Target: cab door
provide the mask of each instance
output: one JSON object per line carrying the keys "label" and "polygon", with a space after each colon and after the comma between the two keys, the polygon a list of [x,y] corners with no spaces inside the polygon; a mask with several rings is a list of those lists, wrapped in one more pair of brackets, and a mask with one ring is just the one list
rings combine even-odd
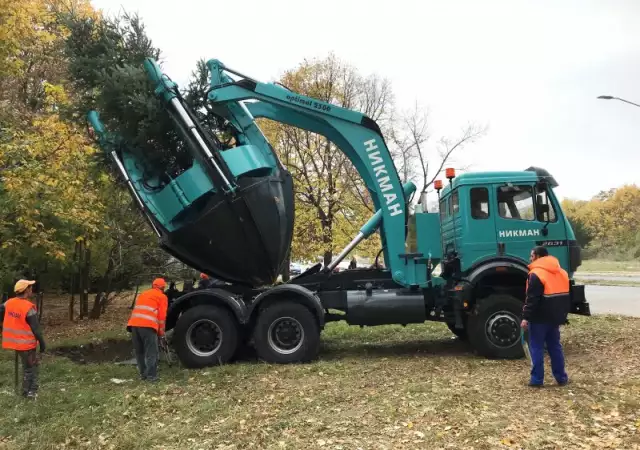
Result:
{"label": "cab door", "polygon": [[[509,183],[495,186],[496,204],[497,204],[496,233],[499,254],[529,261],[529,256],[532,248],[546,243],[551,254],[559,258],[561,264],[566,267],[566,252],[558,245],[548,245],[554,241],[558,244],[566,240],[566,232],[563,225],[558,222],[554,203],[547,197],[545,192],[539,192],[534,183],[521,183],[513,184]],[[549,205],[548,213],[544,205]]]}
{"label": "cab door", "polygon": [[472,266],[479,261],[486,258],[495,256],[497,250],[495,236],[497,210],[491,206],[496,204],[492,197],[494,196],[492,186],[479,186],[471,187],[464,192],[465,197],[465,208],[463,208],[467,213],[466,220],[468,224],[467,229],[467,235],[465,240],[464,267],[467,268]]}

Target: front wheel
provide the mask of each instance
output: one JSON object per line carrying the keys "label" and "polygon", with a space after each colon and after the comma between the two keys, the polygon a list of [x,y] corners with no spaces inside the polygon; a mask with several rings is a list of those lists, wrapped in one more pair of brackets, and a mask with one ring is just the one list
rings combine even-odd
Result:
{"label": "front wheel", "polygon": [[524,350],[520,341],[520,325],[523,305],[521,301],[509,295],[499,295],[495,294],[480,300],[476,310],[469,316],[468,327],[469,340],[478,353],[486,357],[493,358],[515,359],[524,357]]}
{"label": "front wheel", "polygon": [[308,308],[292,301],[282,301],[271,305],[262,310],[257,319],[254,332],[254,345],[259,358],[267,362],[284,364],[289,363],[312,361],[318,355],[320,340],[320,332],[316,317]]}
{"label": "front wheel", "polygon": [[178,356],[184,366],[191,368],[199,368],[226,363],[232,358],[238,348],[239,331],[237,322],[231,313],[224,309],[216,306],[200,305],[189,309],[180,316],[175,328],[173,342]]}

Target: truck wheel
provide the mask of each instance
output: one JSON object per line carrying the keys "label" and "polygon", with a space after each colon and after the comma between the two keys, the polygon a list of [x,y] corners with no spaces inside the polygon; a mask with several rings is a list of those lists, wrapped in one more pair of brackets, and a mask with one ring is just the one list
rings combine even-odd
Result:
{"label": "truck wheel", "polygon": [[478,305],[476,311],[470,315],[468,322],[468,333],[470,342],[481,356],[492,358],[516,359],[524,356],[524,351],[520,342],[520,324],[523,305],[521,301],[508,295],[494,294],[481,300]]}
{"label": "truck wheel", "polygon": [[254,345],[259,358],[270,363],[278,363],[282,364],[300,362],[307,362],[313,360],[318,355],[320,340],[320,333],[316,318],[310,310],[304,306],[290,301],[274,303],[261,311],[256,322],[254,333]]}
{"label": "truck wheel", "polygon": [[447,325],[451,332],[461,340],[465,341],[468,340],[468,321],[465,316],[465,318],[463,318],[463,322],[464,328],[460,329],[455,328],[455,323],[447,323]]}
{"label": "truck wheel", "polygon": [[181,315],[176,325],[173,342],[175,346],[177,354],[184,366],[191,368],[199,368],[226,363],[232,358],[237,349],[239,332],[237,321],[226,309],[209,305],[201,305],[189,309]]}

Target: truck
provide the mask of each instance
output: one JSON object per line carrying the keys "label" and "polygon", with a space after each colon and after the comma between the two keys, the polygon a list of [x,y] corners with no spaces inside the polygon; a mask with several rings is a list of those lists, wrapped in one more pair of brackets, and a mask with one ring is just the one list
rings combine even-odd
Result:
{"label": "truck", "polygon": [[[581,262],[581,252],[570,224],[554,191],[559,184],[549,172],[537,166],[517,171],[462,173],[447,168],[444,180],[435,181],[439,211],[427,211],[427,193],[422,193],[412,214],[410,210],[417,187],[411,181],[402,184],[380,129],[374,120],[358,112],[308,97],[275,83],[263,83],[231,69],[215,58],[207,62],[212,84],[207,95],[209,113],[223,120],[236,139],[231,147],[223,147],[214,131],[200,123],[174,84],[153,59],[143,62],[155,93],[170,114],[193,159],[190,167],[177,175],[159,175],[146,172],[145,163],[120,136],[105,129],[97,111],[89,111],[88,119],[101,148],[111,155],[138,206],[158,236],[161,247],[185,263],[226,283],[224,285],[185,292],[173,301],[166,318],[166,329],[172,331],[172,345],[183,365],[193,368],[228,363],[245,343],[253,345],[259,358],[269,363],[301,363],[318,358],[321,333],[329,322],[342,321],[359,327],[395,324],[403,325],[442,321],[458,338],[466,340],[477,353],[488,358],[523,358],[520,327],[530,251],[536,246],[545,246],[570,275],[571,314],[590,316],[584,288],[572,279]],[[326,267],[320,262],[284,283],[274,284],[289,256],[295,205],[291,178],[256,123],[257,118],[266,118],[321,134],[329,139],[350,159],[368,189],[376,211],[347,246]],[[359,243],[378,231],[382,247],[371,267],[340,271],[334,270]]]}

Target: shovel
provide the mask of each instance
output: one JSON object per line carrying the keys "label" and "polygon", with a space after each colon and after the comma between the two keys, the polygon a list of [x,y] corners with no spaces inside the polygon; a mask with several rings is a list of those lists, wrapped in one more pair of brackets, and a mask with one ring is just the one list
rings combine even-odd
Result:
{"label": "shovel", "polygon": [[165,337],[160,338],[160,346],[162,350],[165,354],[166,360],[170,368],[171,366],[172,368],[172,363],[171,350],[169,345]]}
{"label": "shovel", "polygon": [[527,340],[525,338],[523,329],[521,329],[521,343],[523,347],[523,349],[531,365],[532,365],[532,361],[530,351]]}
{"label": "shovel", "polygon": [[15,351],[15,356],[14,377],[14,386],[16,394],[20,394],[19,387],[19,355],[18,351]]}

